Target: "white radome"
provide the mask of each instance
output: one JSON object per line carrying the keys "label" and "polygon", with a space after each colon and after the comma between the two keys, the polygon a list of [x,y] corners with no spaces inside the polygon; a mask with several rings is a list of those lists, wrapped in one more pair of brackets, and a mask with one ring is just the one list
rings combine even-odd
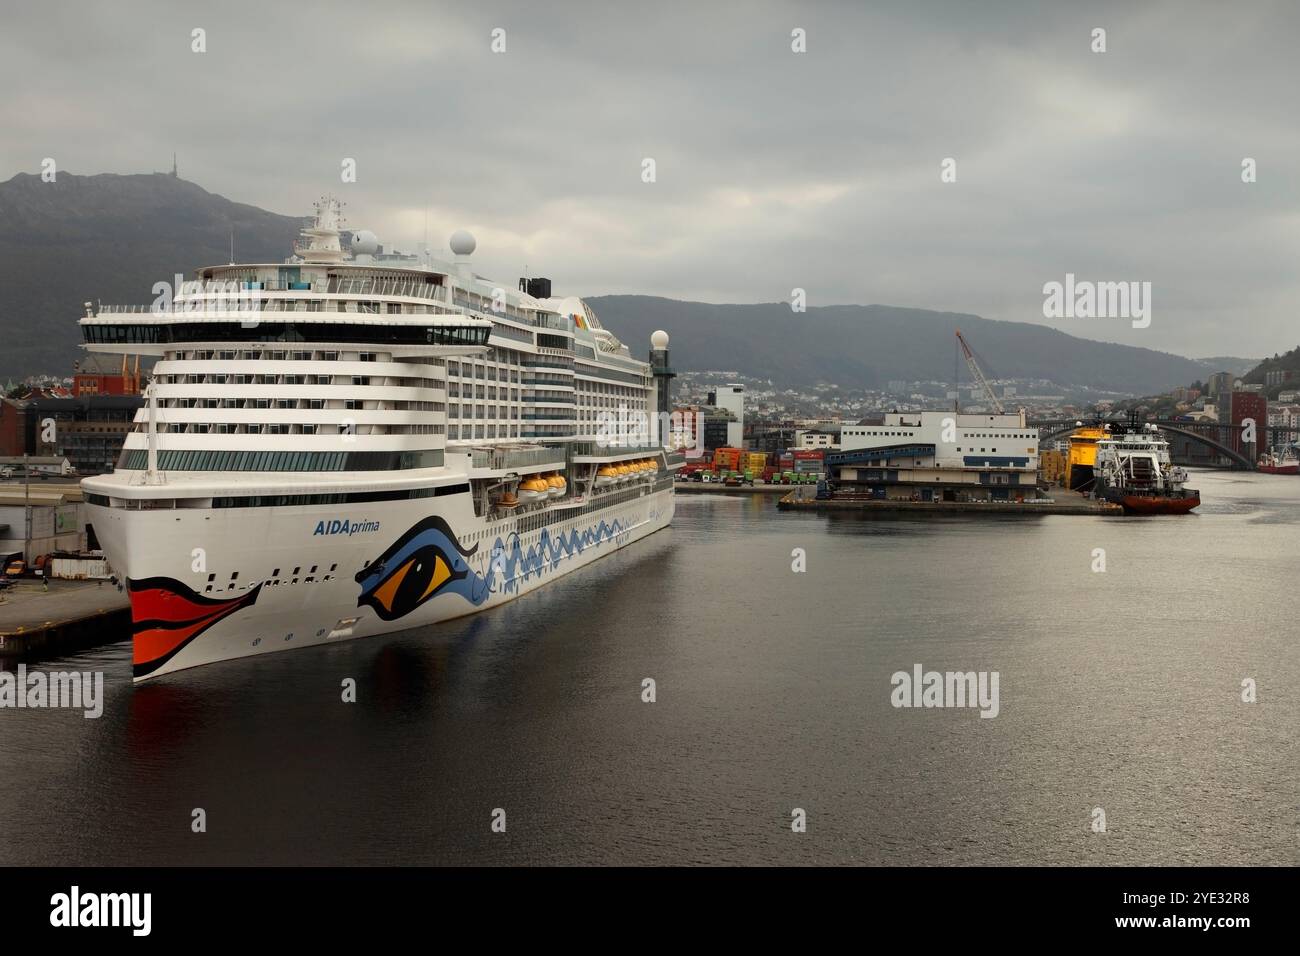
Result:
{"label": "white radome", "polygon": [[379,239],[373,232],[366,230],[361,230],[353,234],[351,242],[351,249],[354,254],[373,255],[377,253],[379,248]]}
{"label": "white radome", "polygon": [[651,344],[653,348],[662,350],[667,348],[669,344],[669,336],[667,332],[663,330],[657,330],[651,334]]}
{"label": "white radome", "polygon": [[451,251],[458,256],[469,256],[476,250],[476,241],[473,235],[466,230],[460,229],[453,233],[449,241]]}

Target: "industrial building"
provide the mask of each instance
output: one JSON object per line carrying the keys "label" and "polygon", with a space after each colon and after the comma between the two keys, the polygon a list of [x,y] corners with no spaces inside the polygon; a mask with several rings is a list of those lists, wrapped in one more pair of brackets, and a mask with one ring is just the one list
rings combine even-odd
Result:
{"label": "industrial building", "polygon": [[21,554],[29,563],[38,556],[57,551],[82,551],[88,545],[82,513],[82,497],[78,486],[34,484],[28,489],[21,483],[0,483],[0,557]]}
{"label": "industrial building", "polygon": [[829,491],[841,495],[847,494],[886,499],[937,501],[1013,500],[1036,496],[1039,464],[1038,431],[1027,423],[1024,409],[1010,414],[967,414],[950,411],[922,411],[886,414],[881,424],[845,426],[841,432],[840,451],[827,451],[824,459]]}

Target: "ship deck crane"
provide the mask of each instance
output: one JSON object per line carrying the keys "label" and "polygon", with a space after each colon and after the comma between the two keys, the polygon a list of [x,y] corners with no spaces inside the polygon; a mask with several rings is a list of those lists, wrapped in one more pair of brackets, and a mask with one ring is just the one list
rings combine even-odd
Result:
{"label": "ship deck crane", "polygon": [[998,415],[1005,414],[1004,407],[995,394],[992,387],[983,374],[975,360],[973,353],[971,349],[960,331],[956,329],[956,338],[973,379],[982,389]]}

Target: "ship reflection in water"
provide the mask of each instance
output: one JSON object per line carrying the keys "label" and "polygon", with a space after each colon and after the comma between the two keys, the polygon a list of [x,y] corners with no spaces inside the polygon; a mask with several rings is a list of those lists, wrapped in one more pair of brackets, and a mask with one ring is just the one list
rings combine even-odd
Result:
{"label": "ship reflection in water", "polygon": [[[1299,666],[1289,600],[1300,565],[1293,546],[1300,521],[1300,479],[1203,471],[1194,477],[1206,497],[1193,520],[1046,517],[1012,522],[861,519],[857,514],[781,514],[767,497],[681,496],[674,526],[551,586],[487,613],[415,631],[198,668],[132,688],[128,643],[68,658],[59,665],[106,672],[105,716],[95,721],[67,711],[4,711],[0,748],[0,811],[7,823],[0,864],[277,864],[878,863],[1297,864],[1299,760]],[[996,719],[969,709],[894,708],[890,676],[918,665],[941,672],[968,671],[999,675]],[[789,832],[794,807],[807,810],[807,833]],[[1091,811],[1105,808],[1108,833],[1090,832]],[[1241,702],[1245,678],[1259,686],[1259,704]],[[507,811],[507,833],[491,832],[493,809]],[[793,550],[804,551],[807,572],[792,572]],[[642,701],[644,679],[655,680],[656,702]],[[204,810],[206,833],[192,831],[195,809]],[[1106,551],[1105,573],[1093,573],[1097,548]],[[356,703],[344,703],[346,681],[355,680]]]}

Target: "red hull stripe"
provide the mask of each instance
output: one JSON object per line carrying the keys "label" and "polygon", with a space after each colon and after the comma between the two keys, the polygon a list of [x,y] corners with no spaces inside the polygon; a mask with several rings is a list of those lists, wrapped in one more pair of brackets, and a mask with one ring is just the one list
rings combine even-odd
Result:
{"label": "red hull stripe", "polygon": [[129,583],[133,623],[133,671],[137,677],[154,671],[210,627],[239,610],[256,602],[261,584],[240,597],[222,600],[200,596],[178,581],[164,578],[152,578]]}

